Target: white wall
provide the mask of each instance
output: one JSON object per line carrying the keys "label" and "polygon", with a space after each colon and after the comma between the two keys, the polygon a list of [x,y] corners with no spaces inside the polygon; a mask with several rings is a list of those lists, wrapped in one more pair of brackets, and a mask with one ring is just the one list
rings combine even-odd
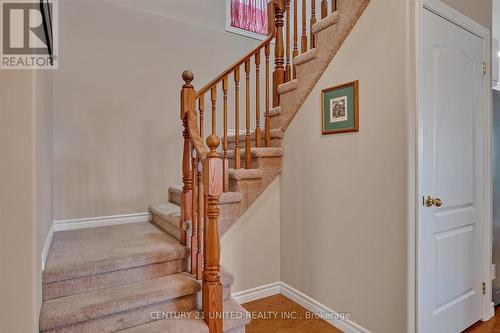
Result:
{"label": "white wall", "polygon": [[490,29],[492,25],[492,0],[441,0],[445,3],[463,13],[471,18],[477,22]]}
{"label": "white wall", "polygon": [[52,223],[51,205],[51,96],[50,72],[23,70],[1,70],[0,75],[0,257],[0,320],[2,332],[23,333],[38,332],[38,317],[41,300],[41,260],[43,247]]}
{"label": "white wall", "polygon": [[237,292],[280,281],[280,185],[278,176],[268,187],[230,230],[221,238],[221,265],[235,276],[235,282],[232,288],[232,292]]}
{"label": "white wall", "polygon": [[[257,41],[225,32],[225,0],[201,1],[116,0],[111,2],[96,0],[69,0],[60,2],[60,69],[54,74],[54,218],[58,220],[143,212],[153,203],[166,200],[168,187],[180,183],[181,139],[181,122],[179,118],[179,92],[182,84],[181,72],[190,68],[195,74],[194,87],[199,88],[256,45]],[[207,115],[210,102],[207,98]]]}
{"label": "white wall", "polygon": [[[280,192],[281,214],[281,280],[338,312],[349,312],[353,321],[373,332],[396,333],[406,332],[406,289],[407,157],[407,120],[410,112],[409,63],[410,0],[378,0],[371,2],[348,38],[317,84],[286,132],[284,147],[285,153]],[[360,133],[321,136],[321,89],[359,79],[360,91]]]}

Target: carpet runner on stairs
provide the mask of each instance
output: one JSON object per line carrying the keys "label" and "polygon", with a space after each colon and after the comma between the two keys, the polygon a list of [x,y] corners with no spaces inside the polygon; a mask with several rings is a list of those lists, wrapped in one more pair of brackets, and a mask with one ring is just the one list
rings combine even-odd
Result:
{"label": "carpet runner on stairs", "polygon": [[[40,332],[113,332],[135,328],[140,332],[149,332],[150,324],[159,320],[158,326],[151,326],[151,330],[165,325],[164,332],[208,332],[207,327],[198,315],[184,319],[186,313],[200,310],[201,298],[201,283],[186,272],[189,249],[179,243],[179,241],[151,223],[135,223],[122,225],[59,232],[55,232],[43,276],[43,301],[40,316]],[[237,320],[228,320],[224,332],[243,332],[246,321],[246,311],[231,299],[230,292],[234,279],[229,273],[223,271],[221,275],[224,291],[224,300],[228,310],[240,313]],[[169,314],[170,319],[158,320],[165,317],[157,314]]]}

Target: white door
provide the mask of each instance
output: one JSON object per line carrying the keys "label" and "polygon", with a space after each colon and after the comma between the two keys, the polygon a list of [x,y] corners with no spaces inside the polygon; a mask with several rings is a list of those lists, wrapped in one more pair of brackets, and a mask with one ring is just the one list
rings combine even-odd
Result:
{"label": "white door", "polygon": [[483,86],[483,42],[481,38],[426,9],[423,14],[422,57],[422,105],[420,137],[419,193],[418,254],[418,333],[458,333],[481,319],[482,282],[480,272],[481,255],[480,248],[483,223],[481,213],[483,143],[482,136],[483,106],[482,102]]}

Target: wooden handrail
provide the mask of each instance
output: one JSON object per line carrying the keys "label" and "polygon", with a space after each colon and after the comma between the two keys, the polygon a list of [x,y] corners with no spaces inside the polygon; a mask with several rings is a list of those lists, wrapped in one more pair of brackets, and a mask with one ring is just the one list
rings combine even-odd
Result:
{"label": "wooden handrail", "polygon": [[253,57],[256,53],[261,52],[262,49],[274,39],[274,4],[280,3],[280,0],[272,0],[268,2],[268,11],[269,15],[268,24],[268,33],[267,38],[247,54],[238,60],[220,74],[214,79],[197,91],[197,98],[204,94],[224,79],[224,77],[228,76],[247,61]]}
{"label": "wooden handrail", "polygon": [[[223,293],[220,272],[219,197],[225,192],[230,191],[229,164],[236,170],[242,167],[249,169],[255,167],[251,151],[255,148],[273,146],[271,134],[271,106],[275,107],[280,106],[280,97],[283,92],[278,91],[278,86],[296,77],[297,70],[292,61],[298,54],[316,46],[315,36],[312,28],[316,21],[316,4],[307,0],[290,0],[269,0],[268,5],[268,34],[265,40],[200,89],[196,90],[192,84],[195,75],[190,71],[185,71],[182,75],[184,82],[181,92],[181,117],[183,128],[182,178],[183,184],[181,199],[181,244],[191,247],[190,264],[190,272],[198,279],[202,279],[202,309],[210,333],[223,333]],[[337,0],[321,0],[321,19],[328,15],[329,3],[333,11],[337,10]],[[211,128],[206,130],[208,136],[205,143],[205,98],[210,105],[207,110],[211,111]],[[228,133],[228,112],[234,112],[234,140]],[[234,104],[229,105],[228,96],[231,80],[234,84]],[[264,121],[264,134],[261,133],[261,103],[265,104]],[[240,135],[240,108],[245,125],[243,139]],[[224,133],[218,136],[217,119],[220,115],[222,121],[219,125]],[[265,83],[265,92],[261,94],[261,69]],[[240,140],[244,140],[245,153],[241,155]],[[217,89],[221,89],[222,103],[218,102]],[[310,7],[311,15],[307,23],[306,11]],[[255,119],[255,130],[251,133],[252,119]],[[300,19],[302,19],[301,36],[299,32]],[[266,60],[261,62],[262,52]],[[222,140],[222,149],[217,150]],[[274,64],[274,70],[271,76],[272,64]],[[243,100],[240,106],[240,96]],[[261,95],[265,100],[261,102]]]}

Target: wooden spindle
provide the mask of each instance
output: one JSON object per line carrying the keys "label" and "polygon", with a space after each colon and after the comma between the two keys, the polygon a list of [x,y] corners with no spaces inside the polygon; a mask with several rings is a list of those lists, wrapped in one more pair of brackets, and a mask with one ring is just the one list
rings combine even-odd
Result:
{"label": "wooden spindle", "polygon": [[198,268],[197,266],[198,262],[198,214],[197,205],[198,201],[197,186],[197,165],[198,163],[196,151],[193,146],[192,150],[191,163],[192,181],[193,179],[191,203],[192,205],[191,240],[191,274],[196,275]]}
{"label": "wooden spindle", "polygon": [[266,44],[265,49],[266,75],[265,82],[266,86],[265,97],[265,109],[266,107],[265,114],[265,143],[266,147],[270,147],[270,86],[269,82],[270,74],[270,60],[269,62],[270,54],[270,44]]}
{"label": "wooden spindle", "polygon": [[201,95],[199,98],[199,129],[200,137],[203,138],[204,136],[204,114],[205,106],[204,95]]}
{"label": "wooden spindle", "polygon": [[191,165],[190,136],[188,126],[188,117],[190,112],[195,112],[196,96],[194,88],[191,83],[194,78],[192,71],[185,71],[182,75],[184,82],[181,92],[181,117],[184,129],[183,134],[184,143],[183,144],[183,154],[182,163],[183,187],[181,201],[181,215],[180,222],[181,238],[180,240],[183,245],[187,245],[187,233],[189,221],[192,221],[192,202],[191,204],[192,195],[193,181],[191,171]]}
{"label": "wooden spindle", "polygon": [[315,35],[312,28],[313,26],[316,22],[316,0],[311,0],[311,10],[310,29],[310,49],[315,48]]}
{"label": "wooden spindle", "polygon": [[328,14],[328,4],[327,0],[322,0],[321,3],[321,18],[324,19]]}
{"label": "wooden spindle", "polygon": [[228,132],[227,116],[228,106],[228,96],[227,98],[228,90],[228,76],[224,77],[222,84],[223,86],[223,132],[224,137],[223,146],[223,160],[224,164],[223,175],[223,188],[224,192],[228,192],[229,190],[228,155],[227,153],[228,145],[228,138],[227,140]]}
{"label": "wooden spindle", "polygon": [[234,153],[235,165],[235,169],[239,169],[240,167],[240,153],[239,130],[239,107],[240,103],[239,98],[239,92],[240,72],[240,67],[239,67],[234,70],[235,91],[235,149]]}
{"label": "wooden spindle", "polygon": [[215,135],[217,130],[216,127],[216,111],[217,91],[217,87],[215,86],[214,85],[211,89],[211,93],[212,111],[212,130],[211,134],[214,135]]}
{"label": "wooden spindle", "polygon": [[286,22],[286,54],[285,75],[285,82],[286,82],[290,81],[292,76],[291,73],[290,51],[291,46],[290,43],[291,39],[290,32],[290,0],[285,0]]}
{"label": "wooden spindle", "polygon": [[251,122],[250,105],[250,60],[245,61],[246,87],[246,120],[245,143],[245,168],[250,170],[251,166],[251,143],[250,122]]}
{"label": "wooden spindle", "polygon": [[261,52],[259,51],[255,54],[256,76],[256,99],[255,103],[256,111],[256,117],[255,140],[255,147],[260,147],[261,145],[261,125],[260,127],[261,117],[260,106],[261,102],[260,97],[260,72]]}
{"label": "wooden spindle", "polygon": [[338,8],[337,7],[338,3],[337,5],[337,0],[332,0],[332,12],[333,14],[336,10],[337,11]]}
{"label": "wooden spindle", "polygon": [[219,227],[219,198],[223,191],[222,176],[223,163],[216,150],[220,143],[219,138],[215,135],[210,135],[207,139],[207,145],[211,148],[205,160],[203,168],[205,184],[204,185],[205,195],[207,204],[206,211],[207,220],[205,226],[205,235],[204,242],[205,244],[203,280],[202,287],[202,298],[204,317],[208,325],[208,331],[211,333],[222,333],[222,318],[223,304],[222,285],[220,279],[220,250]]}
{"label": "wooden spindle", "polygon": [[[294,0],[293,10],[294,12],[294,30],[293,34],[294,38],[294,43],[292,57],[294,58],[298,56],[298,7],[297,9],[298,4],[297,0]],[[294,65],[293,67],[293,77],[295,80],[296,76],[296,69]]]}
{"label": "wooden spindle", "polygon": [[307,27],[306,29],[307,23],[306,4],[306,0],[302,0],[302,9],[301,7],[302,13],[302,27],[301,46],[301,52],[303,53],[307,51]]}
{"label": "wooden spindle", "polygon": [[198,161],[197,170],[198,196],[197,201],[198,199],[198,209],[197,216],[198,228],[197,257],[197,261],[196,280],[202,280],[203,264],[203,235],[205,216],[205,198],[203,176],[203,165],[201,161]]}
{"label": "wooden spindle", "polygon": [[275,69],[273,73],[273,107],[277,107],[280,104],[278,91],[277,87],[284,83],[285,76],[284,71],[284,62],[283,55],[284,57],[283,34],[283,29],[284,21],[283,23],[284,11],[284,0],[279,0],[275,5]]}

